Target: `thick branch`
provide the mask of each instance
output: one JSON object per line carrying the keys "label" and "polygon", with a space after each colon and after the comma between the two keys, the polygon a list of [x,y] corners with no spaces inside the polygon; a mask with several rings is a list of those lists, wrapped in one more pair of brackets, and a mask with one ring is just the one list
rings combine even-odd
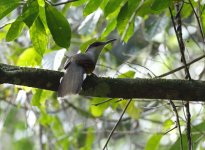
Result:
{"label": "thick branch", "polygon": [[[156,79],[143,79],[139,78],[135,79],[120,79],[98,77],[92,76],[88,76],[83,84],[83,89],[80,95],[89,96],[101,97],[120,98],[134,98],[157,99],[166,99],[183,100],[200,101],[204,101],[205,97],[205,81],[196,81],[178,80]],[[7,83],[28,86],[43,89],[55,91],[58,89],[60,79],[64,74],[61,72],[41,69],[22,67],[12,66],[10,65],[0,64],[0,84]]]}

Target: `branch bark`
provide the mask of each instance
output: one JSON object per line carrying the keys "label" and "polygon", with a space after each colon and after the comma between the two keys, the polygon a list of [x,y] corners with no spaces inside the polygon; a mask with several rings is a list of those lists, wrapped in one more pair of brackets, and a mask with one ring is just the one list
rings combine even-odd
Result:
{"label": "branch bark", "polygon": [[[100,97],[119,98],[133,98],[156,99],[165,99],[197,101],[204,101],[205,97],[205,81],[197,81],[193,80],[189,81],[188,80],[164,79],[146,79],[138,78],[134,79],[122,78],[124,79],[118,78],[108,78],[92,76],[88,76],[85,80],[82,87],[83,88],[79,95]],[[12,66],[13,65],[0,64],[0,84],[6,83],[26,86],[43,89],[57,91],[59,84],[60,79],[63,75],[63,72],[41,69],[24,67]]]}

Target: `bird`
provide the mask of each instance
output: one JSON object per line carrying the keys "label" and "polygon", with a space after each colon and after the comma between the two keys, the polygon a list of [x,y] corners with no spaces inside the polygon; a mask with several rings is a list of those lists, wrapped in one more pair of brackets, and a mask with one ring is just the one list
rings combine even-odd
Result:
{"label": "bird", "polygon": [[89,45],[85,52],[86,53],[80,53],[72,56],[66,60],[64,67],[65,71],[64,75],[61,80],[58,88],[58,92],[57,93],[58,97],[63,97],[74,94],[78,94],[80,92],[82,85],[84,77],[84,74],[88,74],[86,75],[92,74],[92,73],[94,70],[99,56],[105,45],[106,45],[116,40],[117,39],[110,39],[110,40],[103,42],[97,41]]}

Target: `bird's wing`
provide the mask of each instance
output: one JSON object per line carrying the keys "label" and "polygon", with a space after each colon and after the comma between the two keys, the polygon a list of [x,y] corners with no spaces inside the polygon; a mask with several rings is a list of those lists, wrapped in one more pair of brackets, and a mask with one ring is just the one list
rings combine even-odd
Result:
{"label": "bird's wing", "polygon": [[69,65],[67,65],[66,71],[61,81],[60,85],[58,89],[58,97],[63,97],[70,94],[75,94],[79,93],[82,86],[83,80],[83,76],[85,72],[82,66],[81,66],[77,64],[73,61],[74,62],[70,62]]}
{"label": "bird's wing", "polygon": [[71,58],[67,58],[65,63],[64,64],[64,69],[67,69],[71,62],[72,61]]}

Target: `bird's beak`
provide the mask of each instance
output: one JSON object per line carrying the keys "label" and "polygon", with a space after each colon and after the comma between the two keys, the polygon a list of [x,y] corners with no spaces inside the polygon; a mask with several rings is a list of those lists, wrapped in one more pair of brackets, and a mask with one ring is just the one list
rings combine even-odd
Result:
{"label": "bird's beak", "polygon": [[106,40],[105,45],[112,42],[116,40],[117,39],[112,39],[107,41]]}

